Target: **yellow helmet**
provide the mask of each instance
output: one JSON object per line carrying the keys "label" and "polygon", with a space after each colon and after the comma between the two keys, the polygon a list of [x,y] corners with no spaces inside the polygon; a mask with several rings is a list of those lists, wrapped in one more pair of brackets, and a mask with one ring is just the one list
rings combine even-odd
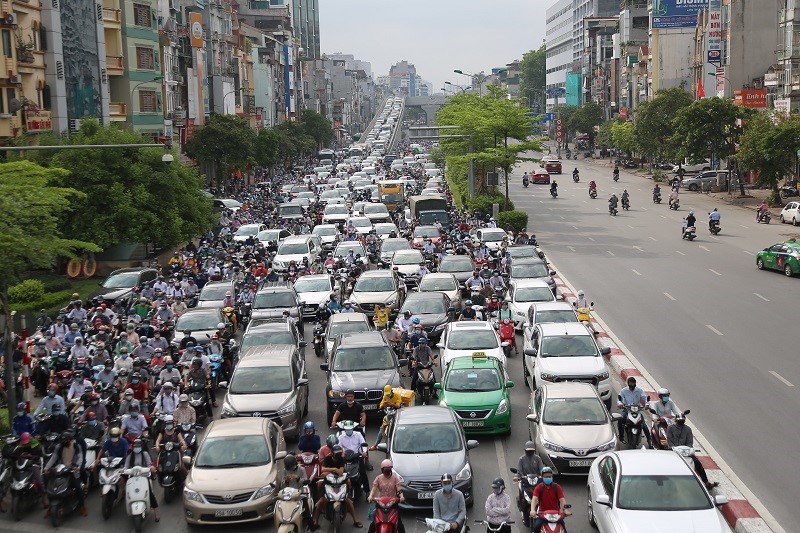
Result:
{"label": "yellow helmet", "polygon": [[386,384],[383,389],[384,395],[388,395],[392,393],[392,389],[391,385],[387,384]]}

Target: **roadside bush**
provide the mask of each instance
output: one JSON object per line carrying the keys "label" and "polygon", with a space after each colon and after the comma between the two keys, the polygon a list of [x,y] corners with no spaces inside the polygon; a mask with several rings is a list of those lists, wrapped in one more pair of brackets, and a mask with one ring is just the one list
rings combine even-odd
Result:
{"label": "roadside bush", "polygon": [[773,190],[767,198],[766,200],[768,205],[774,207],[782,207],[784,204],[784,200],[780,196],[779,192]]}
{"label": "roadside bush", "polygon": [[510,199],[506,205],[506,199],[504,195],[497,192],[490,194],[480,194],[468,199],[467,204],[468,209],[472,212],[477,211],[484,215],[492,215],[492,204],[496,203],[499,204],[500,211],[512,211],[514,208],[514,204]]}
{"label": "roadside bush", "polygon": [[69,290],[73,287],[69,280],[64,277],[49,279],[44,281],[44,289],[46,293],[50,293],[64,291]]}
{"label": "roadside bush", "polygon": [[528,218],[528,213],[523,211],[514,210],[512,211],[504,211],[499,213],[497,222],[499,227],[505,229],[510,225],[515,232],[523,231],[527,228]]}
{"label": "roadside bush", "polygon": [[21,304],[33,302],[40,300],[44,297],[45,291],[44,285],[41,281],[33,279],[28,279],[8,289],[9,303],[19,303]]}
{"label": "roadside bush", "polygon": [[658,182],[662,182],[666,181],[666,176],[662,170],[660,169],[655,169],[652,174],[652,177],[653,181]]}

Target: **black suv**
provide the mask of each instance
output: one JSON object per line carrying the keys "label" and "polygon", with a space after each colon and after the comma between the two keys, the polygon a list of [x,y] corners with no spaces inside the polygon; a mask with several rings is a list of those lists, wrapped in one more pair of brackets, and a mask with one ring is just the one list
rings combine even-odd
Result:
{"label": "black suv", "polygon": [[327,418],[330,422],[339,404],[343,402],[346,391],[350,389],[355,390],[355,399],[362,404],[367,414],[376,413],[383,394],[383,388],[387,383],[393,387],[401,386],[400,375],[398,368],[407,365],[407,359],[398,360],[382,332],[373,331],[369,332],[344,333],[338,337],[333,346],[330,361],[319,366],[327,373],[326,395],[327,399]]}
{"label": "black suv", "polygon": [[139,288],[146,283],[154,283],[158,274],[158,270],[151,268],[125,268],[113,271],[104,281],[100,283],[98,288],[89,295],[89,299],[87,305],[95,301],[100,297],[107,301],[115,301],[120,298],[126,299],[132,295],[133,288]]}

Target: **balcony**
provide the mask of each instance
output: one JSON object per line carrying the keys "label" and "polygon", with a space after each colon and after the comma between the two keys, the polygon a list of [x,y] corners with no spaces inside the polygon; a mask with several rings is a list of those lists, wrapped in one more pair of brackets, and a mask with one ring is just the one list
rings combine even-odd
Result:
{"label": "balcony", "polygon": [[125,103],[117,102],[109,102],[109,117],[111,121],[116,121],[123,122],[127,120],[127,106]]}
{"label": "balcony", "polygon": [[120,9],[110,8],[103,7],[103,20],[105,27],[114,27],[121,28],[121,13]]}
{"label": "balcony", "polygon": [[120,76],[124,75],[124,61],[122,56],[116,56],[106,55],[106,66],[107,72],[109,76]]}
{"label": "balcony", "polygon": [[0,114],[0,138],[15,137],[19,132],[20,127],[18,118],[16,115]]}
{"label": "balcony", "polygon": [[42,70],[45,68],[44,53],[39,51],[34,51],[26,49],[17,49],[17,56],[18,72],[22,74],[33,74],[38,70]]}

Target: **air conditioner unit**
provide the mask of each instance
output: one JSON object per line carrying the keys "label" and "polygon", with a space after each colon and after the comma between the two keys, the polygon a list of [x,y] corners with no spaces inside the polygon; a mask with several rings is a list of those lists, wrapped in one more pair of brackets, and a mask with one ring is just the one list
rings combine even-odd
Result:
{"label": "air conditioner unit", "polygon": [[21,84],[22,82],[22,76],[18,74],[15,74],[9,78],[9,82],[13,84]]}
{"label": "air conditioner unit", "polygon": [[16,14],[12,13],[5,13],[4,16],[4,20],[6,24],[11,25],[16,25],[17,23],[17,18]]}
{"label": "air conditioner unit", "polygon": [[184,76],[178,76],[177,81],[179,85],[183,85],[185,84],[185,80]]}

